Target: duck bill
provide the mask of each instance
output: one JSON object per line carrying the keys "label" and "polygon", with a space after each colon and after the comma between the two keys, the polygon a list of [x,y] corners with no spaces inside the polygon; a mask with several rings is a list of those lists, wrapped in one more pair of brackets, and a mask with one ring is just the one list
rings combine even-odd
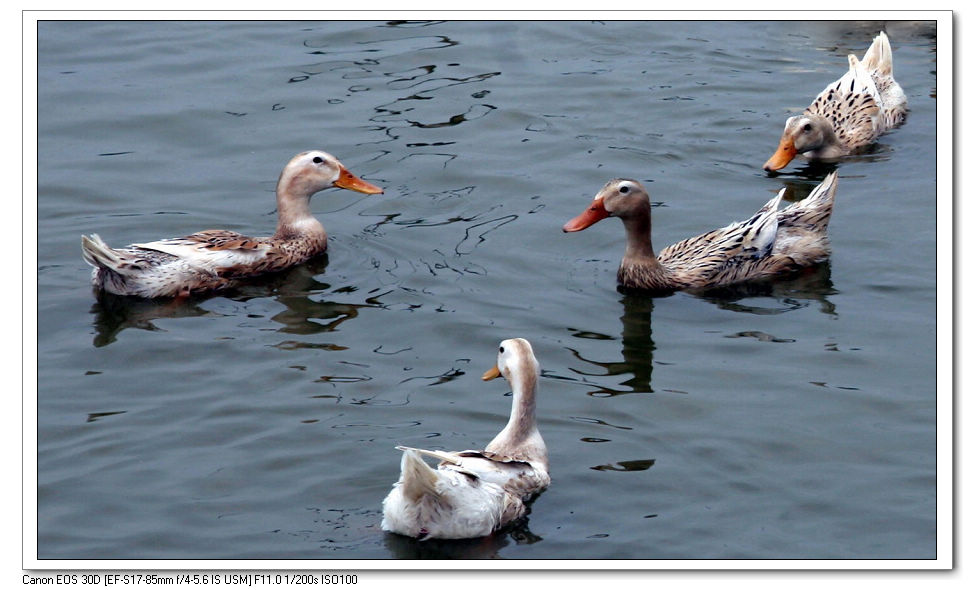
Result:
{"label": "duck bill", "polygon": [[492,380],[496,378],[501,376],[500,371],[496,365],[482,375],[482,380],[487,381]]}
{"label": "duck bill", "polygon": [[333,184],[337,187],[367,194],[376,194],[383,193],[383,189],[364,180],[356,176],[344,168],[341,168],[339,177]]}
{"label": "duck bill", "polygon": [[793,158],[797,155],[797,151],[792,140],[788,138],[783,138],[780,142],[779,147],[769,160],[764,164],[763,169],[767,171],[774,171],[783,168],[791,162]]}
{"label": "duck bill", "polygon": [[592,205],[581,214],[566,223],[563,227],[563,232],[575,232],[585,229],[603,219],[607,218],[609,214],[605,208],[601,198],[593,201]]}

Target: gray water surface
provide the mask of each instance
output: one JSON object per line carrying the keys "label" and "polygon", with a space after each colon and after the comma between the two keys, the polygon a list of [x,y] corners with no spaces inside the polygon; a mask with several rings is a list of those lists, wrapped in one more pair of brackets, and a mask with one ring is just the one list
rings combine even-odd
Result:
{"label": "gray water surface", "polygon": [[[38,24],[38,231],[37,552],[40,559],[362,559],[459,557],[529,559],[934,559],[935,545],[935,135],[937,46],[933,22],[48,22]],[[847,68],[847,53],[862,53],[881,28],[891,36],[896,76],[909,98],[909,120],[863,155],[841,160],[829,264],[760,289],[656,298],[617,292],[614,273],[623,249],[623,228],[612,218],[575,235],[560,232],[608,179],[622,175],[643,180],[652,194],[656,248],[748,217],[781,188],[800,199],[832,168],[794,162],[778,176],[762,172],[786,121]],[[291,155],[314,147],[332,152],[357,174],[387,189],[382,196],[327,190],[311,202],[330,235],[328,256],[227,294],[181,302],[95,301],[79,246],[80,234],[96,232],[115,246],[217,227],[264,235],[274,231],[274,182]],[[553,485],[533,503],[528,521],[511,531],[476,541],[420,543],[380,531],[381,502],[399,473],[398,444],[455,450],[482,447],[504,426],[511,403],[506,383],[480,381],[502,338],[528,337],[543,368],[538,404],[540,428],[549,448]]]}

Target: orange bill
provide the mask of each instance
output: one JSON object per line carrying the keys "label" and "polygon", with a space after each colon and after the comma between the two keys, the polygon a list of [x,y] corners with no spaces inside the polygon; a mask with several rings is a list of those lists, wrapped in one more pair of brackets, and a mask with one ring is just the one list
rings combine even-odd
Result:
{"label": "orange bill", "polygon": [[785,167],[796,156],[797,151],[791,138],[783,137],[777,150],[769,160],[764,164],[763,169],[767,171],[771,171],[778,170]]}
{"label": "orange bill", "polygon": [[588,209],[578,216],[567,222],[563,227],[563,232],[573,232],[582,230],[609,216],[603,204],[603,200],[601,199],[595,199]]}
{"label": "orange bill", "polygon": [[356,176],[343,167],[340,170],[339,178],[333,184],[338,187],[366,194],[376,194],[383,193],[383,189],[364,180]]}
{"label": "orange bill", "polygon": [[501,374],[497,366],[494,366],[483,374],[482,379],[486,381],[494,379],[500,376]]}

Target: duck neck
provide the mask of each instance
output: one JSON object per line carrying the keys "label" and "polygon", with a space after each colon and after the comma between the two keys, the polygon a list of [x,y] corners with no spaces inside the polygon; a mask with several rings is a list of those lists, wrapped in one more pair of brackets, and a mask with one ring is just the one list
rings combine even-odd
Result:
{"label": "duck neck", "polygon": [[536,418],[536,395],[538,379],[538,372],[528,367],[521,367],[511,380],[513,398],[511,414],[507,425],[488,445],[484,450],[504,455],[515,456],[527,454],[534,456],[539,454],[539,445],[541,455],[544,460],[545,448],[537,429]]}
{"label": "duck neck", "polygon": [[626,248],[623,259],[642,260],[651,260],[656,263],[656,257],[654,253],[651,241],[651,229],[650,206],[648,202],[645,207],[641,207],[625,217],[621,217],[626,233]]}
{"label": "duck neck", "polygon": [[650,206],[648,202],[645,207],[640,208],[622,219],[626,234],[626,247],[618,274],[619,282],[625,286],[640,287],[643,286],[633,282],[631,275],[644,275],[650,277],[664,274],[665,270],[655,255],[651,240],[651,229]]}
{"label": "duck neck", "polygon": [[815,127],[820,135],[814,147],[803,152],[807,157],[820,158],[833,158],[846,155],[853,146],[849,145],[842,127],[843,121],[837,118],[837,114],[823,115],[809,111],[805,114],[811,118],[819,119]]}
{"label": "duck neck", "polygon": [[312,214],[310,210],[310,199],[316,191],[309,180],[298,174],[293,174],[286,170],[279,179],[277,186],[277,204],[278,218],[276,238],[285,239],[300,236],[320,235],[324,236],[325,231],[322,225]]}
{"label": "duck neck", "polygon": [[846,146],[840,142],[836,135],[829,131],[828,135],[824,140],[823,145],[818,148],[807,153],[806,155],[815,158],[837,158],[849,153],[852,147]]}

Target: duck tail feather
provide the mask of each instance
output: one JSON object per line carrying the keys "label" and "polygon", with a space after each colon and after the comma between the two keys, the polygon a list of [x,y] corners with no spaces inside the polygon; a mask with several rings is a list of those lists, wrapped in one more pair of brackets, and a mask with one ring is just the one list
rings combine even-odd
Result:
{"label": "duck tail feather", "polygon": [[81,239],[83,259],[89,264],[97,268],[104,268],[117,272],[123,261],[114,250],[103,241],[98,234],[92,234],[89,236],[83,235]]}
{"label": "duck tail feather", "polygon": [[827,175],[824,179],[802,202],[807,207],[820,207],[826,205],[832,205],[836,192],[838,175],[835,169]]}
{"label": "duck tail feather", "polygon": [[892,75],[892,52],[888,38],[882,30],[874,39],[871,45],[864,55],[862,62],[865,68],[871,72],[875,71],[882,75]]}
{"label": "duck tail feather", "polygon": [[421,455],[427,456],[457,465],[461,464],[461,460],[451,453],[443,451],[429,450],[403,446],[397,446],[396,449],[403,451],[413,451]]}
{"label": "duck tail feather", "polygon": [[422,458],[417,449],[404,448],[401,464],[401,480],[403,494],[414,502],[425,495],[440,495],[437,490],[438,474]]}
{"label": "duck tail feather", "polygon": [[777,210],[784,196],[785,192],[785,187],[778,192],[776,196],[771,199],[760,209],[759,208],[759,213],[763,213],[774,210]]}

